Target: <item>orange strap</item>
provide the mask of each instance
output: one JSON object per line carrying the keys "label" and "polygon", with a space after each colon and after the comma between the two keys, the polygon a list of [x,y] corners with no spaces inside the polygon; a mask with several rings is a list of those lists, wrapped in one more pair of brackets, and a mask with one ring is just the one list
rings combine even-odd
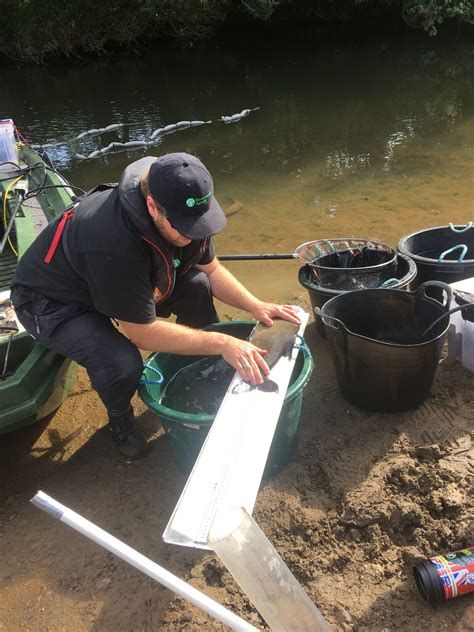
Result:
{"label": "orange strap", "polygon": [[55,233],[50,247],[44,259],[45,264],[49,264],[50,263],[54,255],[60,240],[64,227],[66,223],[74,214],[74,209],[70,209],[65,211],[61,220],[58,225]]}

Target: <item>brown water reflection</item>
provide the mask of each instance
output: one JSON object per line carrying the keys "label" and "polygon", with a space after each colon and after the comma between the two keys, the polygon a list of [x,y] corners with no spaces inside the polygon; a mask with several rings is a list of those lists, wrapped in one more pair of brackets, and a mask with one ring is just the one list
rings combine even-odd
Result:
{"label": "brown water reflection", "polygon": [[[80,163],[73,156],[78,151],[85,154],[114,140],[148,139],[154,128],[186,119],[213,119],[213,125],[189,129],[163,138],[163,143],[148,154],[182,150],[198,154],[214,174],[216,192],[230,218],[227,230],[217,238],[219,253],[292,252],[300,244],[311,239],[350,236],[369,238],[395,245],[402,234],[451,221],[461,224],[473,219],[474,77],[474,49],[469,42],[419,38],[413,41],[399,38],[395,41],[336,44],[312,49],[196,50],[139,57],[118,56],[80,65],[38,69],[5,70],[6,94],[0,107],[0,116],[12,116],[24,134],[34,142],[66,141],[86,129],[123,121],[126,125],[121,132],[53,149],[49,154],[72,182],[87,189],[100,181],[115,181],[126,164],[148,153],[142,150],[105,157]],[[227,264],[255,293],[267,299],[292,300],[303,292],[297,281],[297,261],[238,262]],[[218,118],[254,106],[262,107],[237,124],[225,125]]]}

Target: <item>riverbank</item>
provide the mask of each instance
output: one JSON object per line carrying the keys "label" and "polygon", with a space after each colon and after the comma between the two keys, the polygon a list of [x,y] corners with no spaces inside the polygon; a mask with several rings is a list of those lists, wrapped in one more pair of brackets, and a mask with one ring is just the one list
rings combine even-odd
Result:
{"label": "riverbank", "polygon": [[[379,632],[445,630],[470,631],[474,614],[472,595],[433,607],[426,605],[417,590],[411,574],[414,560],[436,552],[472,545],[472,477],[474,457],[470,435],[474,414],[474,375],[444,358],[438,369],[431,398],[418,410],[396,415],[369,414],[344,402],[337,387],[326,342],[319,338],[313,321],[305,334],[315,359],[315,370],[304,392],[300,445],[295,459],[284,470],[263,484],[253,516],[336,631]],[[0,630],[11,632],[22,630],[57,632],[111,632],[117,630],[224,630],[224,628],[127,565],[28,503],[37,489],[42,489],[260,627],[263,623],[214,555],[164,544],[160,537],[187,478],[176,467],[157,418],[136,398],[135,403],[140,423],[154,446],[145,460],[127,464],[114,452],[105,423],[105,412],[82,369],[74,393],[49,421],[0,438],[0,470],[3,481],[0,506],[1,543]],[[309,307],[307,298],[301,294],[278,298]],[[222,318],[242,316],[227,309]]]}
{"label": "riverbank", "polygon": [[331,37],[349,38],[354,34],[379,34],[411,30],[424,34],[434,35],[451,30],[456,38],[462,27],[474,25],[474,7],[462,0],[435,4],[428,0],[386,0],[382,2],[350,0],[334,3],[322,0],[305,4],[294,0],[238,0],[214,1],[182,0],[171,2],[129,0],[125,3],[105,1],[98,5],[90,0],[82,1],[74,0],[59,4],[53,0],[45,0],[40,3],[5,0],[3,8],[5,26],[0,32],[0,57],[18,62],[39,64],[64,58],[75,59],[88,55],[99,56],[106,52],[143,50],[151,42],[178,42],[187,48],[199,42],[235,41],[235,33],[239,33],[238,39],[266,39],[268,46],[273,47],[275,41],[296,42],[309,37],[313,43],[331,31]]}

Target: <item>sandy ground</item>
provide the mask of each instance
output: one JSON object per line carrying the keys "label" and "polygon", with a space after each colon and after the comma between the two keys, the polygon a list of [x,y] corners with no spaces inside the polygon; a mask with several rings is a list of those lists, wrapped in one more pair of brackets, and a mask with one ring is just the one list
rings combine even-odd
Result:
{"label": "sandy ground", "polygon": [[[439,366],[431,397],[419,410],[395,415],[369,414],[346,403],[339,393],[326,342],[320,339],[312,321],[305,335],[315,360],[315,370],[304,392],[300,445],[296,457],[285,469],[262,485],[253,516],[335,630],[367,632],[474,630],[474,603],[472,594],[435,607],[425,604],[412,579],[412,563],[418,557],[473,544],[472,480],[474,457],[471,441],[474,417],[474,376],[458,364],[444,359]],[[81,631],[222,630],[226,629],[131,567],[31,505],[28,501],[39,488],[104,528],[261,628],[265,625],[215,555],[164,544],[160,537],[186,480],[176,466],[157,417],[136,398],[139,421],[154,447],[145,460],[127,464],[113,449],[105,423],[105,413],[82,370],[73,394],[50,419],[0,439],[1,496],[0,509],[0,631]]]}

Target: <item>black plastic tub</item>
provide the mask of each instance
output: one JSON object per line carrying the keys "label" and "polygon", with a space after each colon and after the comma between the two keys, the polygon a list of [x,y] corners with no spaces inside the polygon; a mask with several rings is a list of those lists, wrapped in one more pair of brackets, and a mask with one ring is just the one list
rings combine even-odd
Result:
{"label": "black plastic tub", "polygon": [[316,281],[320,286],[345,291],[350,291],[355,289],[372,288],[378,287],[384,282],[391,278],[397,267],[397,252],[387,246],[381,245],[377,248],[367,246],[356,248],[349,248],[326,254],[317,257],[309,264],[312,269]]}
{"label": "black plastic tub", "polygon": [[[409,234],[400,239],[398,245],[399,252],[410,257],[415,261],[418,270],[417,283],[420,284],[429,280],[435,280],[447,283],[453,283],[474,276],[474,225],[467,224],[466,226],[446,226],[431,228]],[[442,255],[453,248],[455,249],[444,256],[442,261],[438,261]],[[464,260],[459,260],[464,251]]]}
{"label": "black plastic tub", "polygon": [[[336,296],[346,293],[346,291],[333,289],[325,287],[321,287],[315,279],[310,266],[308,265],[300,267],[298,277],[299,282],[308,292],[313,312],[315,313],[315,308],[322,308],[325,303]],[[409,290],[415,289],[415,280],[417,273],[417,268],[415,262],[409,257],[400,253],[397,256],[397,267],[393,274],[393,278],[398,280],[389,286],[392,289]],[[315,314],[316,322],[319,333],[321,337],[325,338],[325,329],[323,324],[319,315]]]}
{"label": "black plastic tub", "polygon": [[[390,413],[411,410],[421,405],[430,394],[433,381],[449,325],[449,316],[436,324],[425,338],[421,336],[433,322],[448,311],[452,294],[451,287],[435,281],[421,285],[415,293],[390,289],[376,289],[360,290],[342,294],[325,303],[321,310],[321,315],[329,342],[338,384],[344,399],[366,410]],[[443,304],[427,296],[425,290],[431,289],[434,285],[443,290]]]}

